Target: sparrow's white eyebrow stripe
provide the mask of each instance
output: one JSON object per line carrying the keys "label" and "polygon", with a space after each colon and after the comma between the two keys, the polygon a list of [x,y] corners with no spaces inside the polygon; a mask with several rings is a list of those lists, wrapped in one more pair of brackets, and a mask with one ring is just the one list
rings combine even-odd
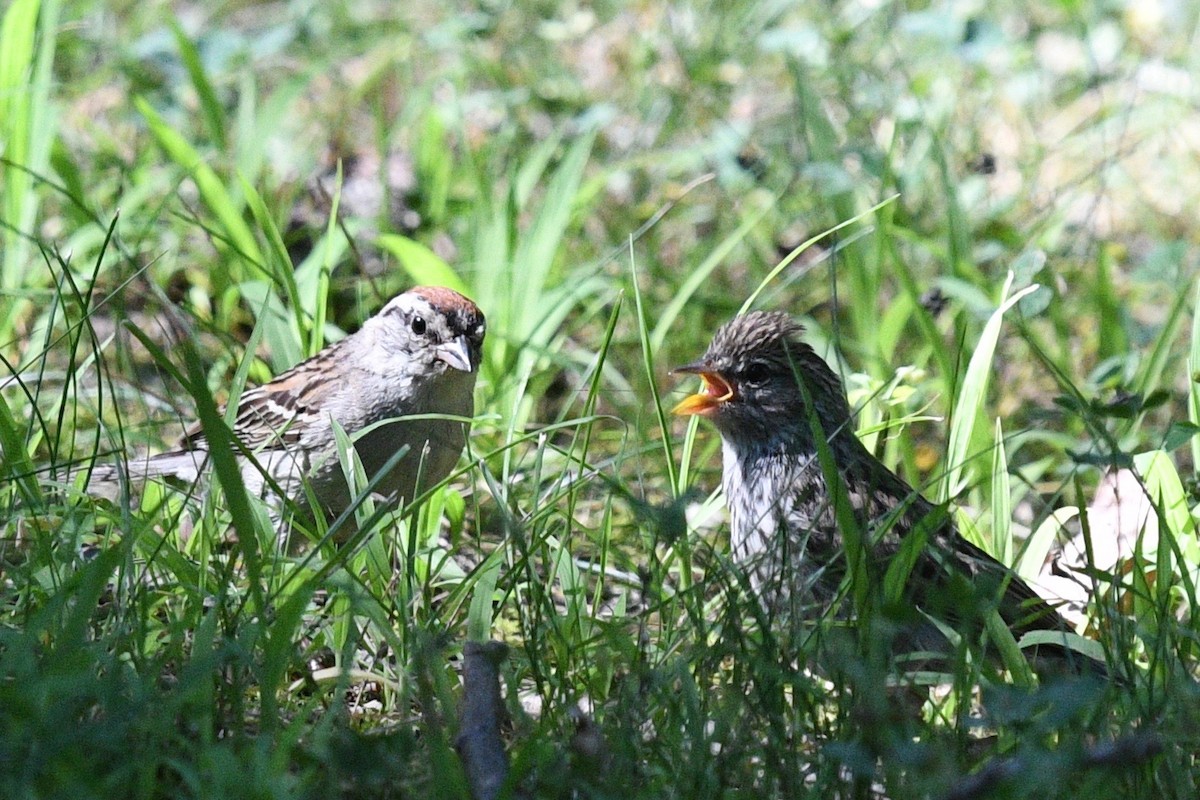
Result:
{"label": "sparrow's white eyebrow stripe", "polygon": [[[479,350],[483,344],[484,316],[471,300],[444,287],[418,287],[394,298],[353,333],[259,387],[247,389],[240,397],[232,429],[241,446],[241,471],[247,489],[267,499],[277,529],[286,536],[285,514],[294,506],[325,513],[332,519],[344,515],[354,498],[334,449],[333,422],[350,435],[370,483],[368,489],[394,502],[414,502],[453,472],[466,441],[466,421],[474,417],[474,394]],[[140,483],[149,478],[166,477],[194,483],[204,477],[198,463],[207,461],[209,444],[198,425],[191,425],[174,451],[135,460],[141,471],[132,477]],[[120,469],[102,468],[92,471],[92,484],[121,483]],[[440,336],[419,336],[407,322],[417,314]],[[442,339],[464,342],[456,353],[438,354]],[[434,368],[440,357],[468,365],[467,370]],[[316,508],[308,507],[309,496],[315,498]],[[468,339],[463,330],[475,331]]]}

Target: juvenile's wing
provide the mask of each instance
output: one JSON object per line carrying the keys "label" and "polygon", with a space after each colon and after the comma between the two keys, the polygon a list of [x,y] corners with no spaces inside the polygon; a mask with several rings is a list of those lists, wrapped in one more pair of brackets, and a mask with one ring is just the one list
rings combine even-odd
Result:
{"label": "juvenile's wing", "polygon": [[[908,577],[905,594],[918,608],[972,636],[982,631],[988,614],[994,609],[1018,640],[1027,633],[1043,631],[1074,635],[1073,626],[1012,570],[961,536],[950,518],[863,449],[854,461],[857,471],[842,475],[849,485],[858,487],[850,492],[850,499],[860,520],[883,520],[892,515],[873,546],[881,575],[906,540],[923,523],[933,525]],[[1107,668],[1099,660],[1072,650],[1065,642],[1061,645],[1038,645],[1038,658],[1045,656],[1067,663],[1075,670],[1104,674]]]}

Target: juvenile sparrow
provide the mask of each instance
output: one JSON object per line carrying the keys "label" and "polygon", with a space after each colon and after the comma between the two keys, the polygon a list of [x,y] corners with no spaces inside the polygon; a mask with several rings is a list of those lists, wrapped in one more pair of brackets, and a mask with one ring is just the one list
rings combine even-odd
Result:
{"label": "juvenile sparrow", "polygon": [[[864,543],[867,579],[878,588],[905,538],[928,519],[928,540],[916,555],[904,592],[906,602],[972,636],[982,630],[985,610],[993,605],[1017,637],[1032,630],[1071,631],[1059,614],[1009,569],[961,537],[947,516],[879,462],[855,437],[850,410],[839,378],[801,338],[802,326],[779,312],[750,312],[721,326],[705,354],[697,361],[674,371],[700,375],[703,388],[674,407],[675,414],[703,416],[716,425],[723,442],[723,488],[731,513],[732,557],[746,568],[752,586],[766,606],[780,613],[804,614],[804,608],[828,609],[836,600],[847,568],[842,529],[835,508],[835,498],[819,460],[813,422],[819,424]],[[926,629],[918,636],[927,643]]]}
{"label": "juvenile sparrow", "polygon": [[[472,301],[447,287],[417,287],[396,296],[356,331],[261,386],[247,390],[240,397],[232,433],[250,457],[242,459],[241,472],[248,491],[268,498],[277,509],[280,499],[264,475],[269,475],[288,500],[307,508],[306,483],[321,510],[331,518],[345,510],[353,499],[334,448],[333,420],[351,437],[369,481],[398,453],[406,452],[374,488],[377,494],[408,502],[449,475],[464,448],[467,423],[460,419],[473,417],[473,395],[485,332],[485,317]],[[132,479],[168,476],[194,483],[205,470],[209,446],[198,423],[191,425],[175,449],[130,465]],[[94,469],[91,484],[117,479],[114,466]]]}

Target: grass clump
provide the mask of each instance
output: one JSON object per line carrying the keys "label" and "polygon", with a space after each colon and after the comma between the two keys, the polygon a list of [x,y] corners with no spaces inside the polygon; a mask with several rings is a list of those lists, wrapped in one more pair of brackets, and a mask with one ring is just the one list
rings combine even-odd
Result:
{"label": "grass clump", "polygon": [[[995,6],[975,11],[845,3],[817,10],[771,4],[576,8],[486,4],[400,9],[386,3],[131,9],[16,0],[0,22],[0,447],[0,796],[466,796],[455,746],[459,656],[465,639],[502,638],[512,646],[504,671],[513,785],[532,796],[622,796],[1195,797],[1196,569],[1194,318],[1194,162],[1172,136],[1195,116],[1177,82],[1186,72],[1194,10]],[[1059,579],[1108,659],[1112,681],[1062,680],[1016,689],[965,656],[949,674],[906,676],[869,646],[888,621],[817,619],[800,633],[772,627],[727,556],[714,434],[669,420],[670,367],[690,361],[751,295],[757,306],[792,310],[851,388],[862,435],[877,455],[933,498],[953,502],[963,533],[1029,578]],[[71,471],[171,442],[185,420],[219,425],[218,404],[321,349],[415,281],[448,284],[473,297],[490,319],[474,432],[461,470],[421,506],[393,514],[363,502],[358,535],[338,546],[317,529],[302,552],[281,552],[254,498],[240,496],[235,469],[210,493],[161,487],[104,501],[86,496]]]}

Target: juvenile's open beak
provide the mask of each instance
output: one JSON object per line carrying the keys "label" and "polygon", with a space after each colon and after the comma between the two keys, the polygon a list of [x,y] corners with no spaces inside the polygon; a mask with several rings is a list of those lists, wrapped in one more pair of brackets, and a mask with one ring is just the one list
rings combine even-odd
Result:
{"label": "juvenile's open beak", "polygon": [[703,382],[700,392],[687,397],[672,409],[672,413],[683,416],[694,415],[706,416],[714,412],[724,403],[736,397],[736,386],[702,362],[698,362],[673,370],[672,374],[681,373],[698,374]]}
{"label": "juvenile's open beak", "polygon": [[475,366],[472,361],[470,344],[466,336],[462,335],[436,346],[436,357],[452,368],[466,372],[472,372]]}

